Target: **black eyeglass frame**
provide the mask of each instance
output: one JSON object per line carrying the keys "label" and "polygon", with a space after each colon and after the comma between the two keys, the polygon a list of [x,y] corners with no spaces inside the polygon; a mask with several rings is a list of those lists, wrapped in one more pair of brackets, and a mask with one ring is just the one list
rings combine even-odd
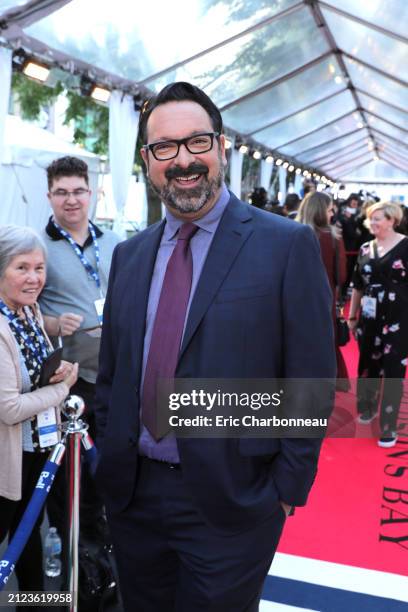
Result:
{"label": "black eyeglass frame", "polygon": [[[181,144],[185,146],[188,152],[194,155],[208,152],[208,151],[212,150],[214,143],[214,138],[218,138],[221,134],[218,132],[206,132],[204,133],[199,133],[191,135],[185,138],[179,139],[174,139],[163,141],[159,141],[154,143],[143,145],[142,149],[143,148],[146,152],[150,150],[154,158],[158,161],[167,161],[173,159],[177,157],[179,153]],[[210,141],[210,146],[206,149],[198,152],[196,151],[191,151],[187,144],[189,140],[200,137],[201,136],[209,136],[211,140]],[[175,154],[170,157],[162,158],[158,158],[153,149],[159,145],[168,144],[168,143],[177,145],[177,150]]]}

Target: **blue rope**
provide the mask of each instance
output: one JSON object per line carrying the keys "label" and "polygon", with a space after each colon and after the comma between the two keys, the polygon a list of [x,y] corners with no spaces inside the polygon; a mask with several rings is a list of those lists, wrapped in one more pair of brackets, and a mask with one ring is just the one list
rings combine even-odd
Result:
{"label": "blue rope", "polygon": [[0,563],[0,591],[2,591],[7,582],[9,577],[14,570],[16,564],[31,534],[34,525],[44,504],[59,466],[59,464],[50,459],[54,451],[52,451],[50,456],[47,460],[41,473],[30,501],[18,527]]}
{"label": "blue rope", "polygon": [[[51,452],[40,475],[32,496],[13,538],[8,547],[2,560],[0,560],[0,592],[2,591],[14,569],[17,562],[30,536],[35,523],[46,500],[62,458],[56,451],[57,447],[64,446],[60,442]],[[85,459],[89,462],[91,471],[94,472],[96,468],[98,453],[89,434],[85,433],[82,440],[82,444],[85,455]]]}
{"label": "blue rope", "polygon": [[84,454],[85,459],[89,465],[89,469],[92,475],[96,474],[95,473],[98,461],[98,452],[96,447],[91,437],[88,432],[85,432],[82,437],[82,447]]}

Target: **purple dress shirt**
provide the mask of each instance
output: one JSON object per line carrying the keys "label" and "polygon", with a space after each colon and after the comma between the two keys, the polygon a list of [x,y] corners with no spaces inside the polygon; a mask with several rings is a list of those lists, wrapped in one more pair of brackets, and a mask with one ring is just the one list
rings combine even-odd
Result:
{"label": "purple dress shirt", "polygon": [[[157,254],[150,289],[147,310],[146,328],[144,340],[142,379],[140,384],[142,388],[155,317],[165,273],[168,261],[172,253],[177,241],[176,235],[183,221],[174,217],[166,208],[166,223]],[[186,313],[185,326],[193,297],[212,241],[223,213],[228,203],[230,195],[224,183],[219,198],[211,210],[202,218],[194,222],[199,228],[190,243],[192,253],[193,265],[192,287]],[[141,422],[141,432],[139,440],[139,453],[150,458],[173,463],[179,463],[179,457],[176,439],[172,433],[156,442]]]}

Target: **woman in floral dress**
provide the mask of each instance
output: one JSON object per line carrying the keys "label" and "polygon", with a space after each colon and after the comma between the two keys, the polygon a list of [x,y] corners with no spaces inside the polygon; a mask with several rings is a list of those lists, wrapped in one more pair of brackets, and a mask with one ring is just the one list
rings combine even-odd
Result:
{"label": "woman in floral dress", "polygon": [[355,334],[359,344],[360,355],[358,368],[357,403],[360,423],[369,423],[376,416],[377,408],[380,402],[380,423],[381,437],[378,444],[383,447],[391,447],[396,443],[398,414],[403,391],[403,381],[406,372],[408,352],[408,238],[393,229],[400,223],[402,216],[401,207],[394,203],[376,203],[367,210],[367,216],[371,232],[376,238],[362,245],[355,268],[353,278],[353,290],[349,318],[349,327]]}

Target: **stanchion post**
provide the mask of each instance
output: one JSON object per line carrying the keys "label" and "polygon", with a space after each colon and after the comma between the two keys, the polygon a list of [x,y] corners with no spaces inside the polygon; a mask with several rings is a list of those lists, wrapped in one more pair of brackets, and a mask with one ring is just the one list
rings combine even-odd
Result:
{"label": "stanchion post", "polygon": [[83,400],[79,397],[74,395],[68,397],[64,403],[63,413],[68,420],[61,426],[67,438],[67,453],[69,480],[69,489],[68,493],[69,505],[69,533],[68,578],[69,589],[72,594],[72,603],[70,608],[70,612],[77,612],[78,608],[78,573],[79,567],[78,548],[80,524],[79,515],[81,464],[80,450],[82,438],[86,433],[88,426],[80,418],[84,411],[85,407]]}

